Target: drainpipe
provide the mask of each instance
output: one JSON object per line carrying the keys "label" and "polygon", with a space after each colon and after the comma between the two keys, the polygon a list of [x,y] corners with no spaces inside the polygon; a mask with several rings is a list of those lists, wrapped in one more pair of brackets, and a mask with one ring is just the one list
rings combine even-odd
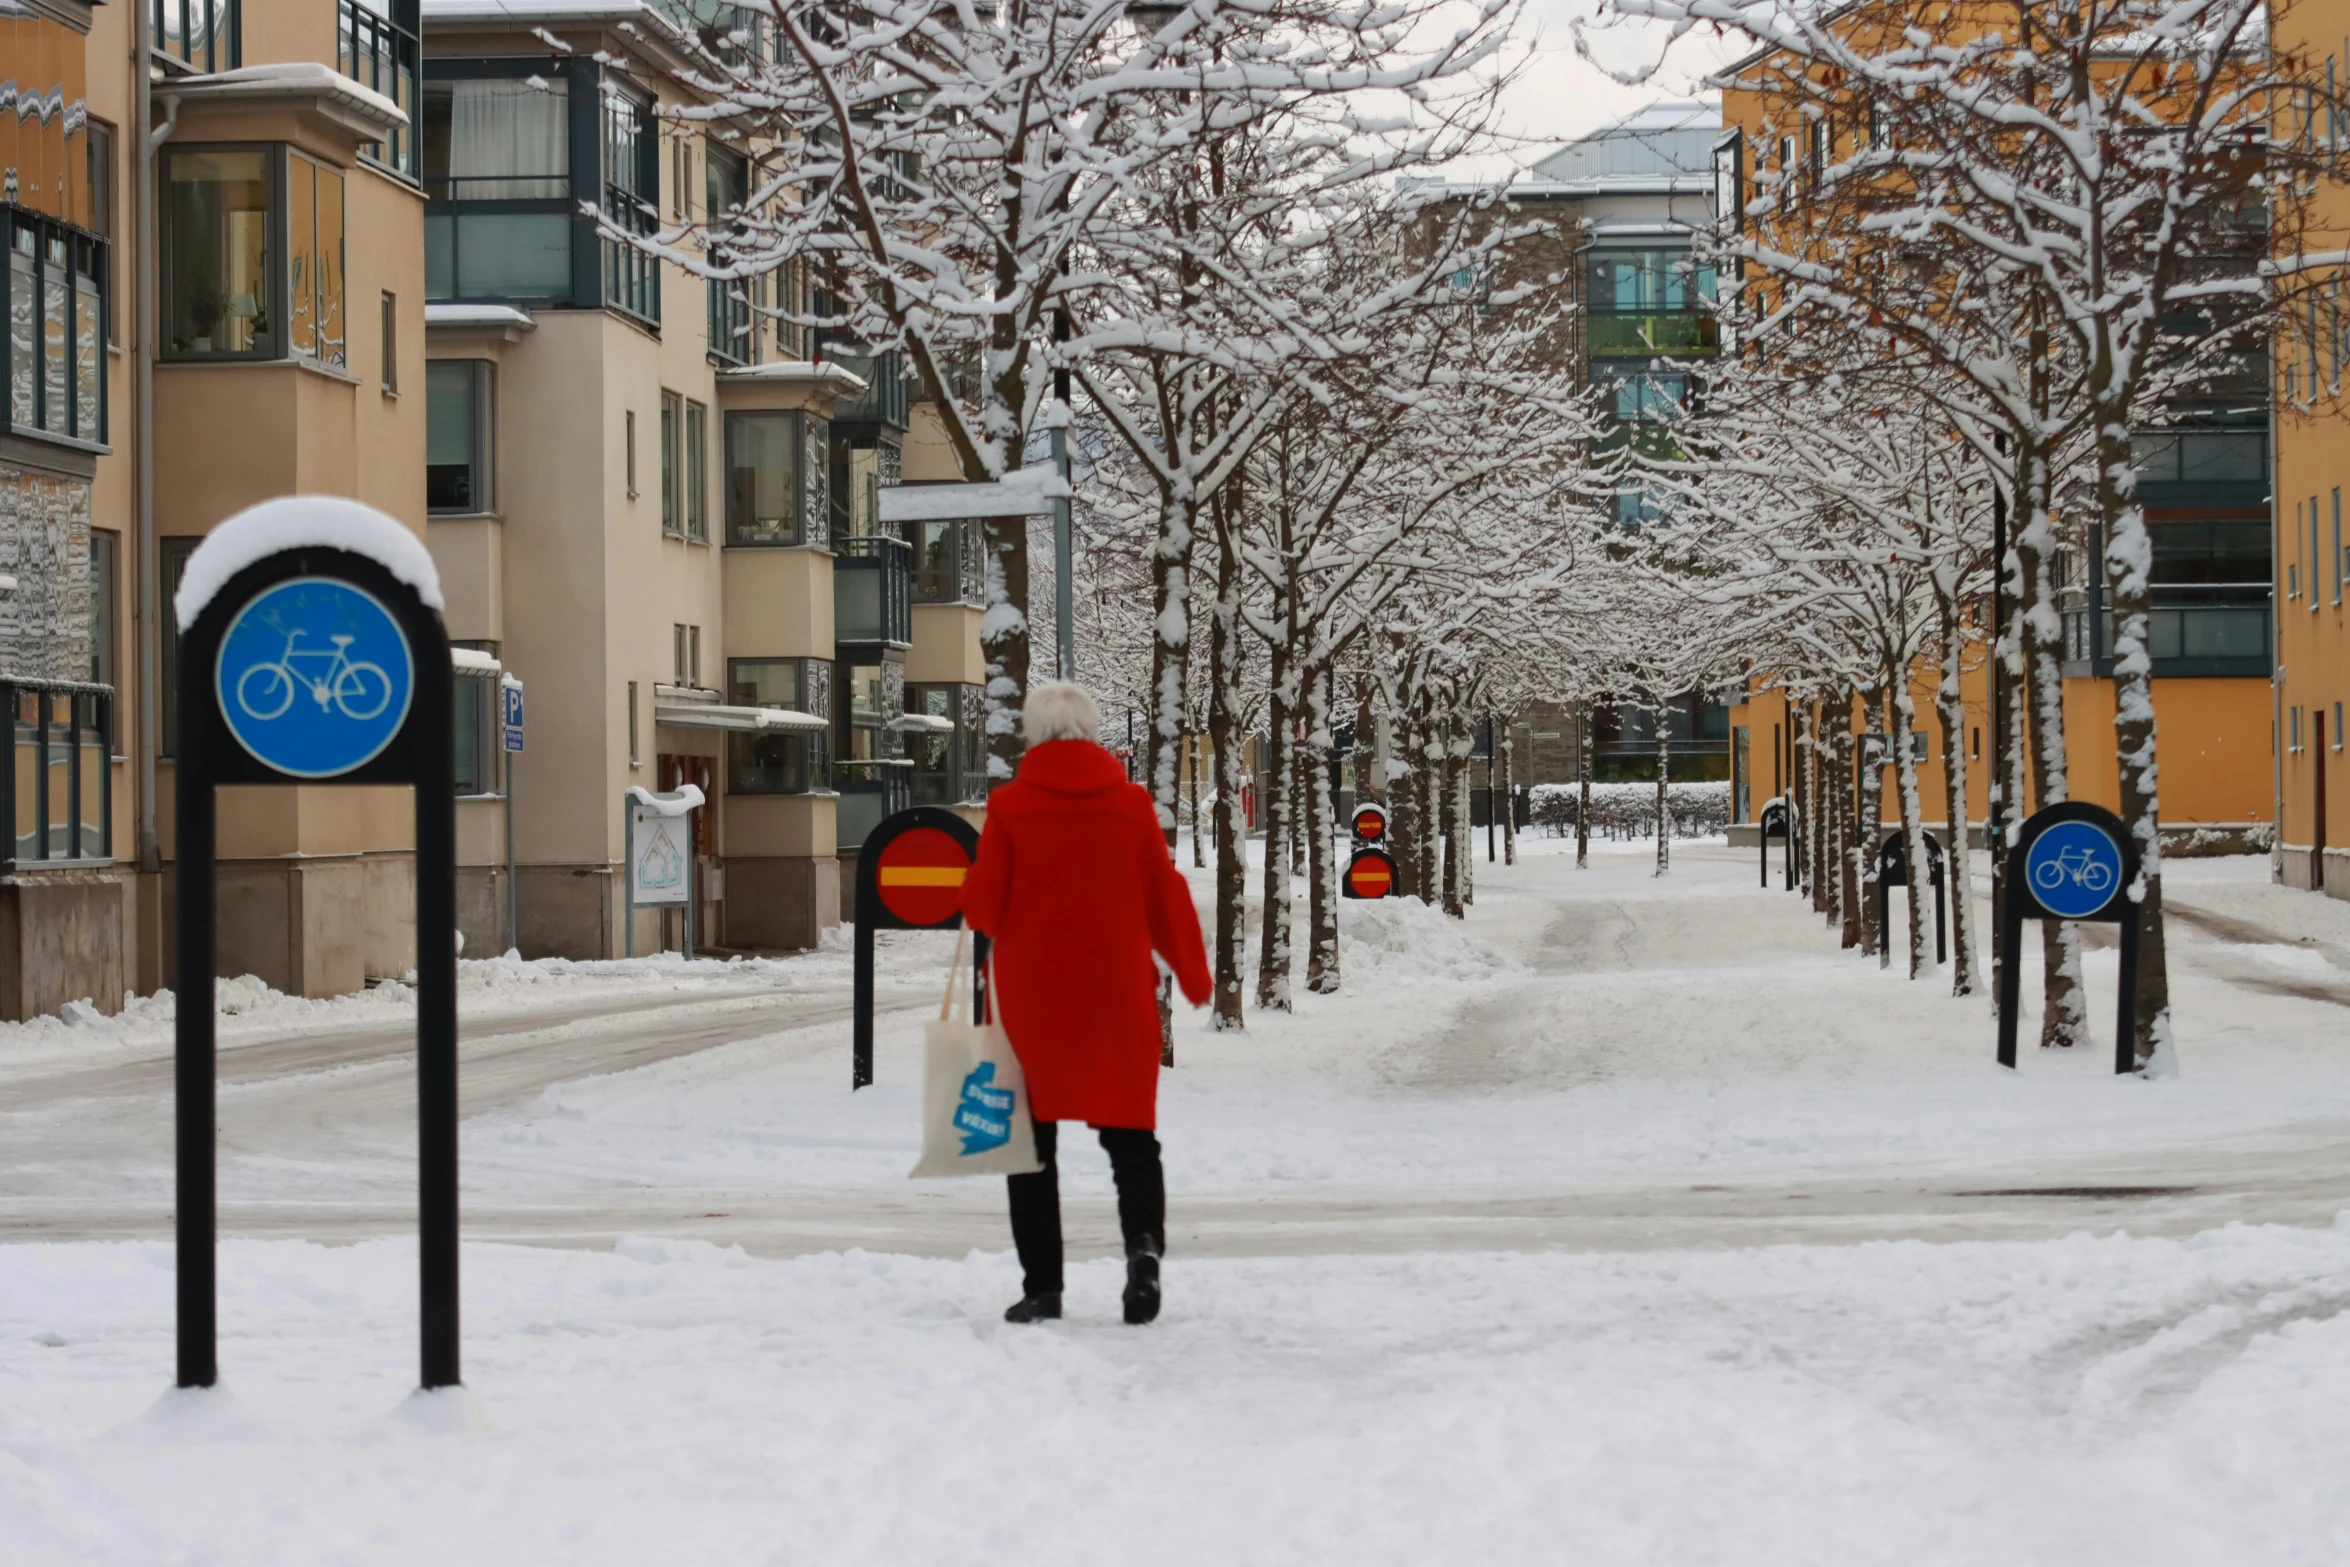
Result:
{"label": "drainpipe", "polygon": [[175,129],[180,105],[176,95],[164,97],[164,123],[154,127],[152,15],[146,5],[137,3],[135,63],[141,143],[136,170],[136,240],[137,342],[134,360],[137,432],[134,464],[138,574],[138,707],[136,740],[139,777],[137,796],[138,866],[143,874],[160,872],[157,771],[160,740],[159,554],[154,515],[153,389],[155,357],[158,200],[156,194],[156,163],[159,150]]}

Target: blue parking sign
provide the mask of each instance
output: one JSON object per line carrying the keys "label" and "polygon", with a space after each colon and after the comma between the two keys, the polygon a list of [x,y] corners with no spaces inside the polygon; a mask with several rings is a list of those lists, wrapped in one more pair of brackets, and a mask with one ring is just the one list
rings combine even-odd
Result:
{"label": "blue parking sign", "polygon": [[295,778],[326,779],[349,773],[377,757],[398,733],[408,713],[414,686],[414,660],[405,634],[391,612],[370,593],[350,583],[322,577],[296,577],[267,587],[239,609],[222,635],[215,673],[217,702],[225,726],[248,753],[267,766]]}
{"label": "blue parking sign", "polygon": [[511,683],[503,685],[503,735],[504,749],[509,752],[520,752],[524,750],[524,692],[520,684]]}

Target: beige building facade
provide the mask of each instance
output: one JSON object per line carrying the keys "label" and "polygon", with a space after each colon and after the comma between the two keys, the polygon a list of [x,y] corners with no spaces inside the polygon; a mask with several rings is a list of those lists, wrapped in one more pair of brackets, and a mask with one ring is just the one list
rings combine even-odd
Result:
{"label": "beige building facade", "polygon": [[[630,908],[624,871],[626,791],[700,788],[693,872],[697,947],[750,952],[807,948],[844,915],[857,846],[883,815],[912,803],[957,804],[982,794],[976,538],[958,524],[914,524],[919,537],[897,537],[879,522],[878,491],[889,484],[959,479],[945,444],[914,407],[894,358],[823,340],[806,322],[816,303],[801,266],[730,281],[629,249],[579,213],[590,202],[618,225],[675,239],[740,209],[762,151],[753,125],[714,119],[690,82],[685,25],[758,34],[752,12],[599,0],[516,15],[493,0],[424,0],[422,119],[429,397],[428,536],[450,596],[449,633],[524,682],[527,721],[507,800],[503,768],[486,766],[461,802],[460,916],[469,948],[592,959],[680,946],[680,914]],[[511,803],[512,872],[498,832]],[[689,239],[674,248],[687,261],[711,259]]]}

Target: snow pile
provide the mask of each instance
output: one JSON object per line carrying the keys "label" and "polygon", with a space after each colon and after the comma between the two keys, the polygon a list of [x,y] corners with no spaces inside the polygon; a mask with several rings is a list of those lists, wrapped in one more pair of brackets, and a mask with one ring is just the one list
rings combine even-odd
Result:
{"label": "snow pile", "polygon": [[[1426,980],[1477,982],[1516,965],[1439,908],[1407,897],[1370,900],[1341,900],[1338,905],[1342,971],[1346,982],[1369,981],[1385,988]],[[1302,953],[1302,923],[1296,939]]]}
{"label": "snow pile", "polygon": [[[1596,784],[1591,785],[1593,835],[1612,838],[1654,838],[1656,815],[1656,792],[1653,782]],[[1731,800],[1729,783],[1716,781],[1668,783],[1666,808],[1675,838],[1696,838],[1724,834],[1729,824]],[[1545,784],[1532,787],[1530,805],[1531,823],[1557,837],[1573,834],[1580,805],[1580,784]]]}
{"label": "snow pile", "polygon": [[297,495],[267,500],[232,516],[207,534],[188,560],[173,603],[180,629],[189,629],[220,590],[241,571],[272,554],[301,547],[325,547],[343,550],[375,561],[398,580],[413,588],[425,605],[437,611],[445,608],[435,564],[422,538],[390,516],[358,501],[332,495]]}

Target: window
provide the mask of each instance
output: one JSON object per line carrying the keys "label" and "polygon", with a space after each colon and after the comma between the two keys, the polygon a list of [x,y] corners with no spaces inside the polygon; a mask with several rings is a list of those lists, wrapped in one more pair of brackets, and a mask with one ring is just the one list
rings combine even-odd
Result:
{"label": "window", "polygon": [[[456,76],[424,84],[421,162],[426,194],[426,298],[569,301],[572,281],[569,82],[560,75],[528,80],[509,75]],[[455,68],[436,62],[436,72]]]}
{"label": "window", "polygon": [[684,409],[685,463],[685,538],[695,542],[707,542],[709,537],[708,514],[708,411],[705,405],[688,400]]}
{"label": "window", "polygon": [[[657,140],[652,107],[615,90],[607,90],[603,106],[603,210],[614,225],[643,236],[652,234],[658,225]],[[649,253],[621,240],[604,241],[604,302],[655,324],[660,320],[657,263]]]}
{"label": "window", "polygon": [[624,456],[626,494],[632,500],[638,497],[637,467],[636,416],[634,410],[624,412]]}
{"label": "window", "polygon": [[2289,750],[2297,753],[2304,749],[2302,738],[2302,707],[2294,706],[2289,709]]}
{"label": "window", "polygon": [[[160,686],[158,706],[161,731],[160,755],[168,757],[176,756],[180,637],[176,616],[163,616],[160,641]],[[193,537],[164,537],[158,540],[158,568],[161,604],[171,604],[184,577],[186,564],[201,539]]]}
{"label": "window", "polygon": [[398,391],[397,355],[397,303],[395,294],[387,291],[382,294],[380,333],[382,367],[382,391],[396,395]]}
{"label": "window", "polygon": [[[414,122],[417,104],[419,0],[339,0],[339,70],[397,104]],[[360,154],[411,179],[417,178],[416,142],[409,125],[394,129],[385,141],[363,145]]]}
{"label": "window", "polygon": [[494,509],[494,456],[495,366],[485,360],[432,360],[427,367],[427,510],[448,514],[485,513]]}
{"label": "window", "polygon": [[684,623],[673,624],[673,683],[679,686],[687,686],[691,684],[688,674],[687,627]]}
{"label": "window", "polygon": [[2331,600],[2337,607],[2342,601],[2344,576],[2342,533],[2342,489],[2337,486],[2332,489],[2330,558],[2332,583]]}
{"label": "window", "polygon": [[[453,774],[454,792],[460,796],[483,796],[499,794],[498,761],[502,751],[500,682],[471,672],[452,676]],[[456,646],[487,646],[459,642]]]}
{"label": "window", "polygon": [[1790,210],[1794,204],[1797,188],[1797,142],[1793,136],[1780,138],[1779,147],[1779,206],[1782,211]]}
{"label": "window", "polygon": [[985,796],[985,759],[980,740],[984,732],[984,687],[957,684],[908,684],[905,699],[907,712],[936,720],[944,719],[954,727],[943,731],[925,728],[907,735],[907,750],[913,762],[912,797],[915,804],[953,805]]}
{"label": "window", "polygon": [[626,683],[626,722],[629,765],[632,769],[641,767],[638,714],[638,682],[630,681]]}
{"label": "window", "polygon": [[2320,577],[2319,564],[2321,557],[2320,520],[2318,498],[2314,494],[2309,498],[2307,550],[2305,557],[2308,564],[2309,608],[2314,613],[2318,607]]}
{"label": "window", "polygon": [[828,443],[824,422],[799,413],[760,411],[727,414],[725,429],[726,491],[726,542],[733,546],[772,546],[822,542],[826,535],[820,510],[825,480],[818,478],[814,497],[810,485],[810,451],[816,450],[818,472],[828,458],[819,442]]}
{"label": "window", "polygon": [[[829,750],[825,730],[735,732],[728,735],[728,791],[737,794],[794,794],[829,788]],[[728,702],[733,705],[787,710],[824,718],[829,701],[828,664],[808,659],[736,659],[727,661]]]}
{"label": "window", "polygon": [[[111,242],[117,232],[115,155],[117,130],[110,123],[92,118],[86,125],[86,148],[90,196],[90,231],[101,240]],[[106,341],[111,344],[120,342],[110,276],[99,279],[106,304]]]}
{"label": "window", "polygon": [[974,520],[919,521],[908,525],[913,544],[912,597],[916,603],[979,603],[982,586],[982,559],[980,551],[982,524]]}
{"label": "window", "polygon": [[661,525],[664,533],[677,534],[682,530],[680,479],[678,468],[678,444],[681,438],[683,419],[683,399],[677,394],[665,391],[661,395],[661,405],[659,437],[661,474]]}
{"label": "window", "polygon": [[118,626],[120,582],[120,536],[115,532],[93,529],[90,535],[90,682],[111,687],[118,684]]}
{"label": "window", "polygon": [[6,366],[8,426],[17,433],[47,435],[96,444],[105,441],[104,310],[103,278],[107,248],[95,239],[27,210],[4,208],[8,246]]}
{"label": "window", "polygon": [[687,628],[687,684],[696,687],[700,686],[701,627],[690,624]]}
{"label": "window", "polygon": [[341,368],[347,363],[347,330],[344,311],[345,259],[344,175],[296,153],[287,154],[287,242],[290,339],[294,356]]}
{"label": "window", "polygon": [[1832,155],[1832,123],[1823,117],[1813,122],[1810,128],[1810,140],[1809,181],[1816,188],[1825,184]]}
{"label": "window", "polygon": [[165,347],[172,357],[277,357],[279,350],[273,316],[270,235],[274,175],[272,155],[267,150],[167,147],[165,234]]}
{"label": "window", "polygon": [[214,72],[237,68],[241,63],[240,0],[152,0],[151,34],[156,51],[177,59],[201,72]]}
{"label": "window", "polygon": [[[710,353],[731,363],[749,363],[756,359],[757,338],[752,319],[749,284],[740,279],[711,278],[706,285]],[[734,220],[748,202],[748,164],[740,156],[713,146],[705,151],[706,216],[713,231]],[[713,241],[708,258],[714,266],[732,260],[724,246]]]}

